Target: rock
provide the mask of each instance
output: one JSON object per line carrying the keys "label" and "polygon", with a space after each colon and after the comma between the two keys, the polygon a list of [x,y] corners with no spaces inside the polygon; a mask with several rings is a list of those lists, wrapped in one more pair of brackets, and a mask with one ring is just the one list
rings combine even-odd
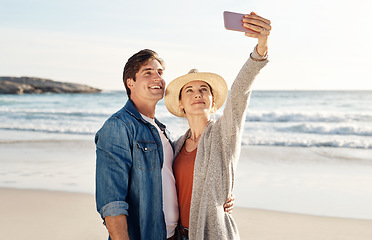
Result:
{"label": "rock", "polygon": [[0,94],[14,94],[37,93],[35,94],[44,93],[95,93],[100,92],[102,90],[85,85],[71,83],[53,81],[48,79],[44,79],[31,77],[0,77]]}

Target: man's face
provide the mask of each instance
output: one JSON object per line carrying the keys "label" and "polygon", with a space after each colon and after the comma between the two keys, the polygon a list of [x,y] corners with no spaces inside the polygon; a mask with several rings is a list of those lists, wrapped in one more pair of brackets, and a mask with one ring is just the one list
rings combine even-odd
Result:
{"label": "man's face", "polygon": [[163,98],[164,94],[165,86],[165,82],[162,76],[163,74],[163,68],[160,63],[156,60],[149,60],[147,64],[143,65],[135,75],[136,80],[128,79],[128,86],[131,91],[131,99],[134,101],[140,101],[149,102],[158,101]]}

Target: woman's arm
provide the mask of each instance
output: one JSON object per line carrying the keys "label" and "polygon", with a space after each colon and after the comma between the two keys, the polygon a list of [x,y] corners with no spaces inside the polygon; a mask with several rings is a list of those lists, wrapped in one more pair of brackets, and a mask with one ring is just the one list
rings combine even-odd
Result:
{"label": "woman's arm", "polygon": [[[229,95],[226,102],[222,117],[218,120],[224,144],[223,143],[224,152],[227,154],[235,154],[237,149],[240,147],[240,140],[245,118],[245,111],[247,107],[249,98],[251,91],[251,86],[260,71],[268,62],[267,58],[268,46],[268,38],[271,28],[270,21],[259,16],[252,12],[250,15],[246,15],[243,20],[243,24],[247,29],[255,31],[255,33],[246,33],[245,36],[256,38],[258,39],[258,43],[249,58],[240,71],[231,87]],[[233,159],[237,161],[237,157],[228,157],[225,159]]]}
{"label": "woman's arm", "polygon": [[250,13],[252,14],[246,15],[243,19],[243,26],[250,30],[252,30],[256,33],[253,33],[249,32],[245,33],[246,36],[259,39],[258,40],[257,48],[257,52],[260,56],[265,57],[267,56],[268,48],[268,38],[270,34],[271,29],[272,29],[271,25],[271,21],[260,16],[253,12]]}

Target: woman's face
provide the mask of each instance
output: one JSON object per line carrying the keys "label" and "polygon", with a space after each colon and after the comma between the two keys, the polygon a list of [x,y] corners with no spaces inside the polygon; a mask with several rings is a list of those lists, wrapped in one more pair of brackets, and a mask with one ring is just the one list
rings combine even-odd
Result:
{"label": "woman's face", "polygon": [[192,115],[204,115],[208,117],[211,111],[214,106],[214,102],[212,93],[210,87],[206,82],[202,81],[191,81],[184,86],[181,91],[180,108],[185,110],[187,116]]}

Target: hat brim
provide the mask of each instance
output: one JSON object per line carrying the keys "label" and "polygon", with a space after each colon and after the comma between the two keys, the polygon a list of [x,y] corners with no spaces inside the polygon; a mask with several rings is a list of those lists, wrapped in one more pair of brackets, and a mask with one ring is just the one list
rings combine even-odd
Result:
{"label": "hat brim", "polygon": [[169,112],[176,116],[181,117],[186,117],[186,115],[183,111],[179,106],[179,95],[182,88],[188,83],[192,81],[203,81],[207,83],[211,86],[214,98],[215,106],[218,110],[224,103],[226,99],[228,93],[228,89],[227,85],[225,81],[222,77],[218,75],[213,73],[203,72],[198,72],[196,73],[190,73],[179,77],[170,82],[166,89],[164,100],[167,108]]}

